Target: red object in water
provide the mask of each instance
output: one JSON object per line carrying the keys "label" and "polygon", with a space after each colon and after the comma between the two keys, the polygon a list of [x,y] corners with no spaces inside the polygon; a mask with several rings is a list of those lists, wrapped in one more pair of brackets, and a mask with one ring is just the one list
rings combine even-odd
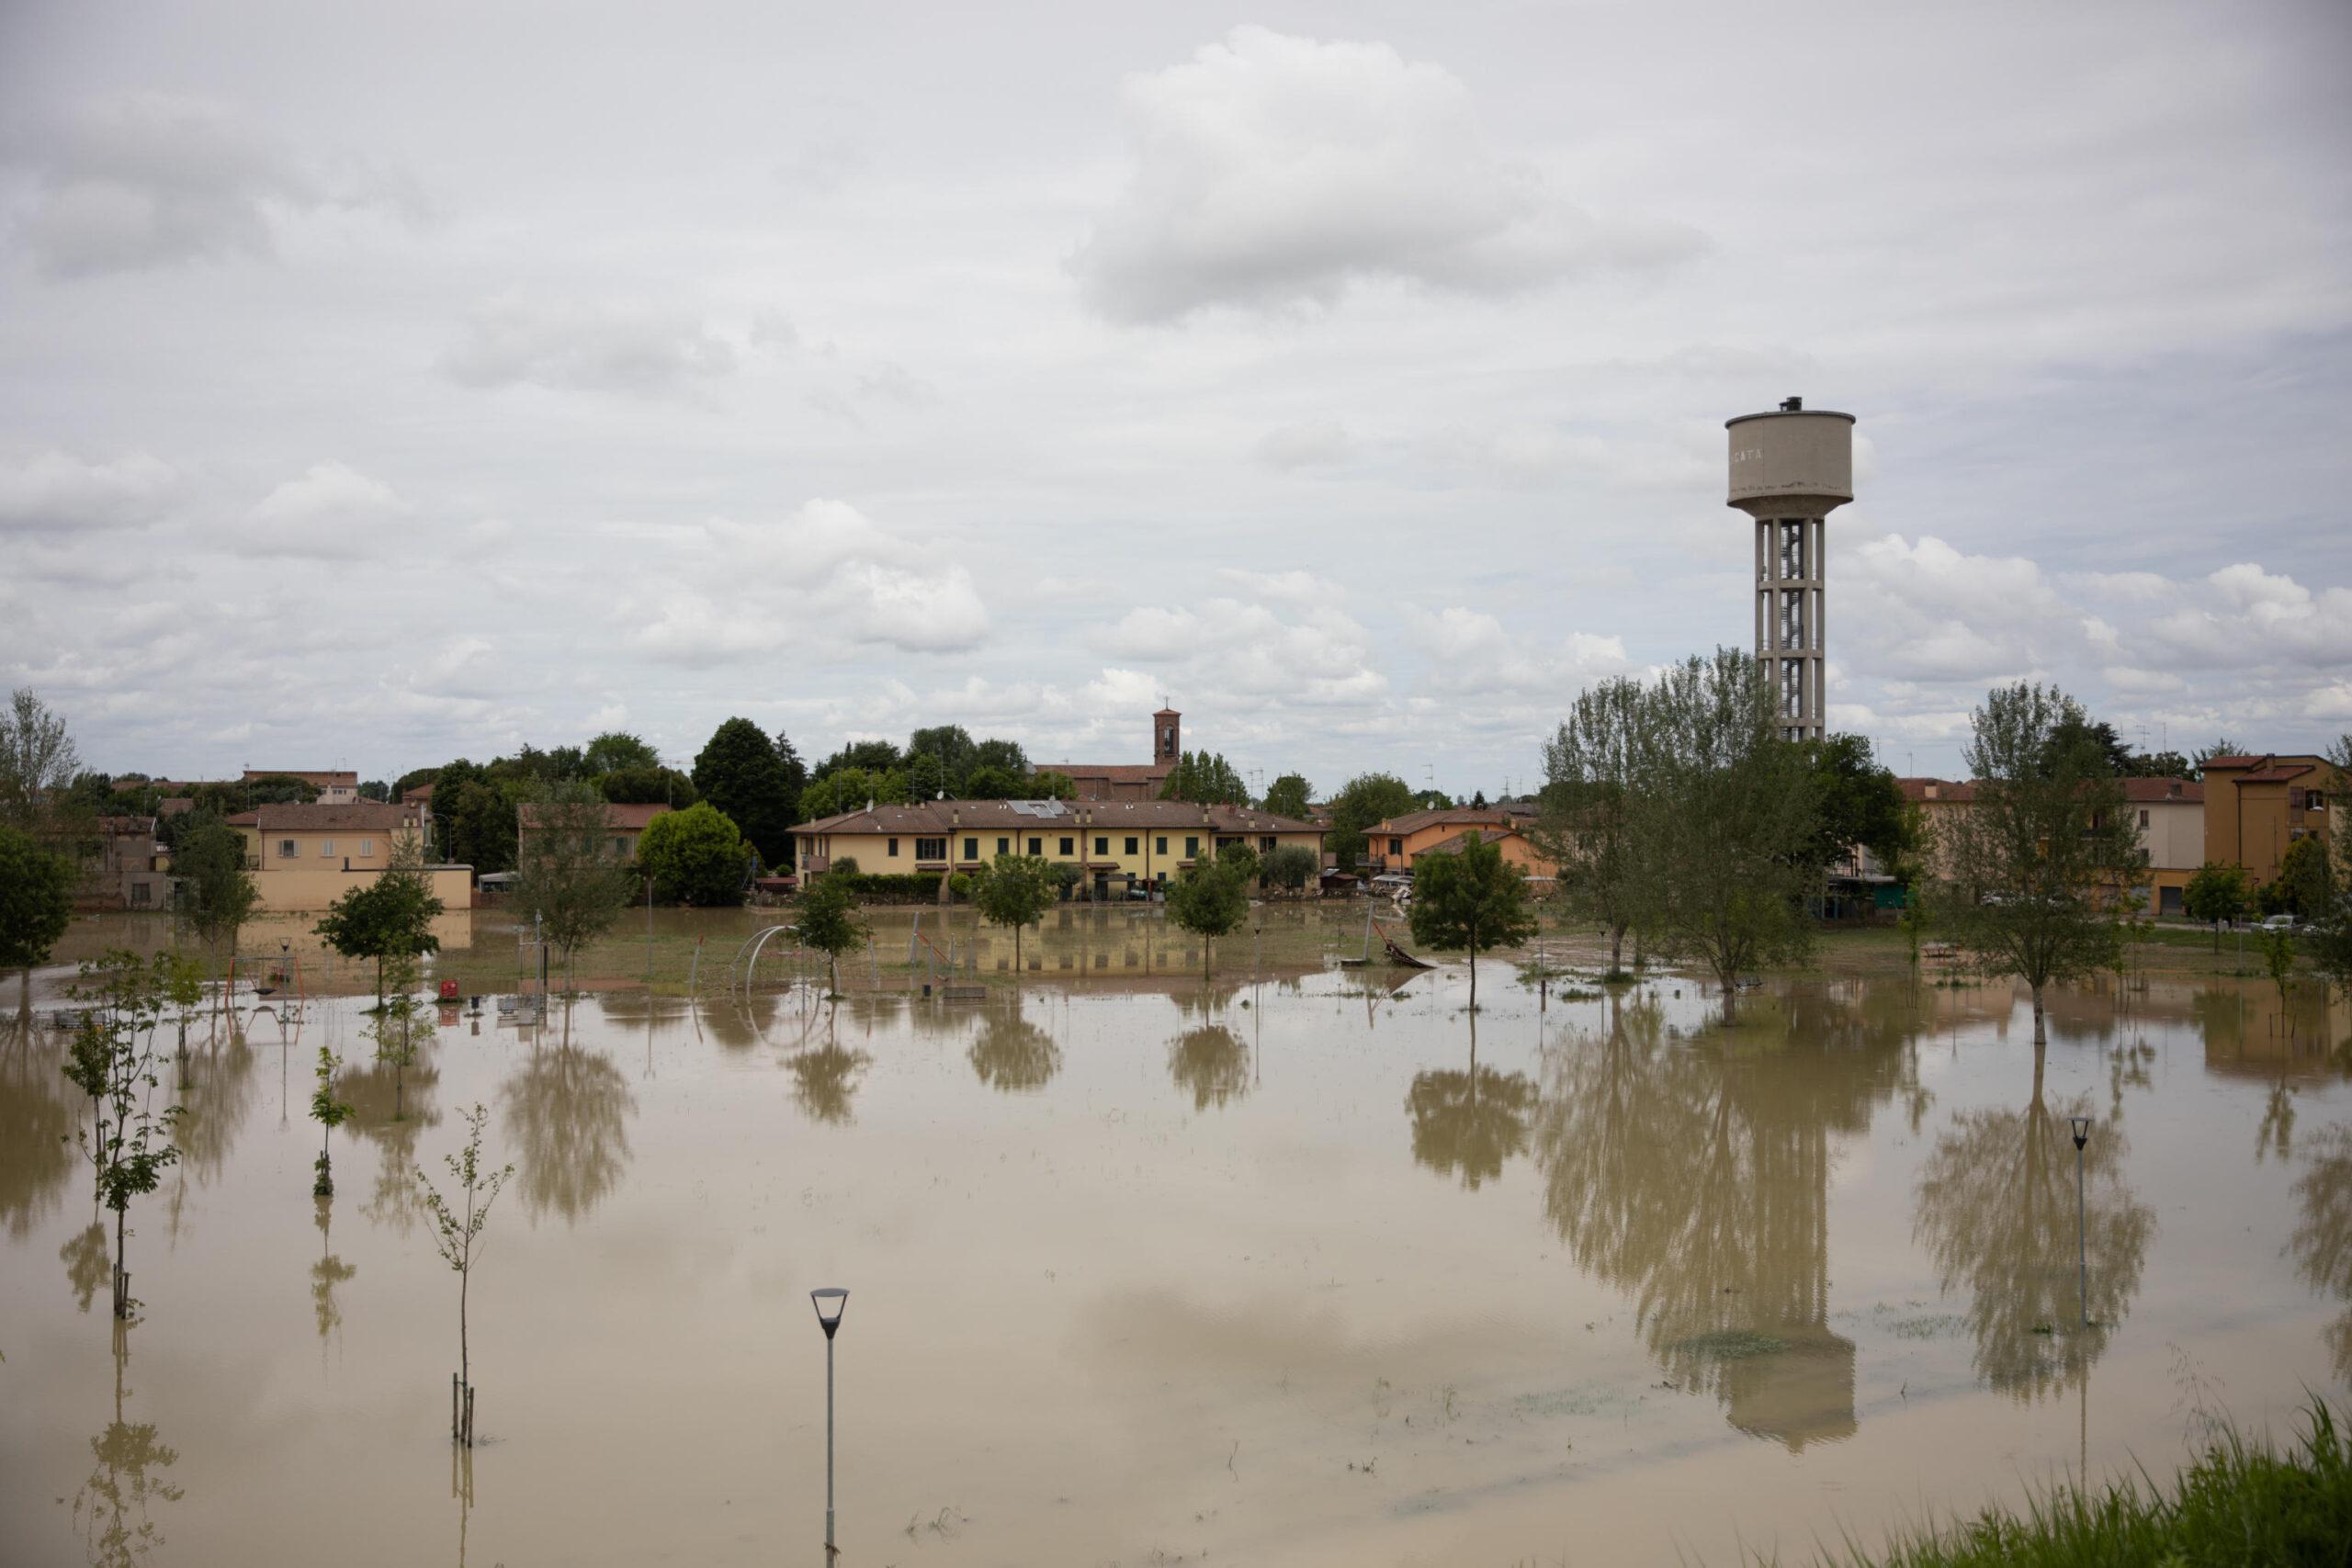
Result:
{"label": "red object in water", "polygon": [[458,983],[453,979],[444,979],[439,984],[439,998],[444,1000],[455,1000],[459,998]]}

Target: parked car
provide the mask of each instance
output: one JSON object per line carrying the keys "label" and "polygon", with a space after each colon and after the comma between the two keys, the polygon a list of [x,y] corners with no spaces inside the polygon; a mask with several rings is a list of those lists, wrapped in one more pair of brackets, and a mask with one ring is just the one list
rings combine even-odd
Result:
{"label": "parked car", "polygon": [[2283,931],[2293,932],[2297,923],[2294,916],[2290,913],[2280,913],[2269,917],[2261,921],[2257,929],[2263,931]]}

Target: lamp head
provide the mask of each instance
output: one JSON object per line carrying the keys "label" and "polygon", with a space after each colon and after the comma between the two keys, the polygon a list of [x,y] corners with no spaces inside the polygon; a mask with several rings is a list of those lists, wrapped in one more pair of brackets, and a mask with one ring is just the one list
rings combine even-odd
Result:
{"label": "lamp head", "polygon": [[848,1292],[840,1288],[821,1288],[810,1292],[813,1306],[821,1327],[829,1342],[835,1336],[844,1309]]}
{"label": "lamp head", "polygon": [[2087,1116],[2074,1116],[2069,1118],[2074,1145],[2079,1152],[2085,1147],[2091,1123],[2091,1118]]}

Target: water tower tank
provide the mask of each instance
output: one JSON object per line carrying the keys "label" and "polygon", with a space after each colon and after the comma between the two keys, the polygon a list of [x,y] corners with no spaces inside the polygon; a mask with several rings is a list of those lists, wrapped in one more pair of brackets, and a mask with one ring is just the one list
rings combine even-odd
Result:
{"label": "water tower tank", "polygon": [[1773,690],[1783,735],[1792,739],[1819,739],[1825,732],[1825,523],[1828,512],[1852,499],[1852,415],[1808,409],[1793,396],[1774,411],[1728,420],[1728,504],[1752,515],[1756,536],[1755,633],[1757,656]]}

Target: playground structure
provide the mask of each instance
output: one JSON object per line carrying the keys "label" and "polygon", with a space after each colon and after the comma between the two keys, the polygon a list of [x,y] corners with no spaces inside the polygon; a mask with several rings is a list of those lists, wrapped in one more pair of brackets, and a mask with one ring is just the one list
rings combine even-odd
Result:
{"label": "playground structure", "polygon": [[1379,938],[1387,964],[1392,966],[1420,970],[1435,969],[1436,965],[1414,954],[1402,946],[1374,917],[1372,907],[1367,903],[1363,954],[1356,959],[1342,958],[1339,961],[1343,968],[1368,967],[1372,963],[1372,943],[1375,933]]}

